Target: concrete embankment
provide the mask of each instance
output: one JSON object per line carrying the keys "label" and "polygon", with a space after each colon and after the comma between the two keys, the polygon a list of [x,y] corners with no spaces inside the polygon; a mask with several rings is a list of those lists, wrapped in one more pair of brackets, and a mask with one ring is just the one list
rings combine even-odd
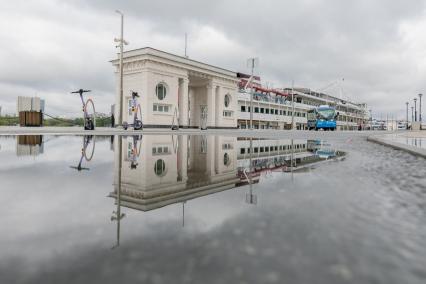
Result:
{"label": "concrete embankment", "polygon": [[386,146],[391,147],[395,149],[405,151],[414,155],[426,158],[426,148],[421,148],[421,146],[414,146],[407,143],[402,143],[401,140],[405,138],[407,139],[411,139],[426,140],[426,131],[405,131],[405,132],[389,134],[374,135],[367,137],[368,141],[380,144]]}

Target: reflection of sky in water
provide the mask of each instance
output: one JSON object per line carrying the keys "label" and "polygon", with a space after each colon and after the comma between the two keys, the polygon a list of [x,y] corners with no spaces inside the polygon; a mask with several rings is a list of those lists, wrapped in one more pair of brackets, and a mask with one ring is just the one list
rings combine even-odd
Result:
{"label": "reflection of sky in water", "polygon": [[[424,268],[426,264],[424,242],[425,212],[422,208],[426,196],[420,194],[423,186],[418,177],[424,176],[426,166],[408,154],[389,155],[387,148],[359,140],[339,146],[349,153],[345,159],[338,162],[314,164],[306,171],[293,173],[267,170],[260,173],[260,182],[252,186],[257,197],[257,206],[245,203],[250,186],[235,187],[220,192],[144,212],[122,206],[121,211],[126,215],[121,221],[121,247],[111,250],[116,242],[116,222],[111,221],[112,212],[116,210],[115,199],[107,196],[114,191],[115,175],[115,152],[111,151],[110,139],[97,139],[93,161],[82,163],[91,170],[79,172],[69,167],[77,165],[80,160],[83,137],[58,137],[46,137],[42,154],[31,156],[17,156],[16,139],[0,137],[0,179],[1,183],[0,218],[0,282],[86,283],[147,282],[170,283],[189,282],[198,283],[211,282],[224,283],[247,282],[329,283],[340,282],[424,283]],[[123,166],[128,177],[140,178],[147,190],[146,180],[154,182],[154,160],[146,158],[152,149],[143,145],[137,174],[129,168],[129,162],[125,160]],[[207,153],[192,142],[195,168],[199,168],[212,149],[207,142]],[[168,174],[176,174],[177,155],[171,151]],[[212,182],[222,176],[220,165],[212,163]],[[143,143],[164,147],[160,139],[144,137]],[[239,155],[238,145],[247,143],[235,140],[231,146],[236,155],[230,155],[231,160]],[[396,179],[393,169],[400,166],[402,160],[406,165],[406,171],[400,171]],[[219,147],[211,157],[223,158],[222,151],[231,151]],[[233,163],[235,169],[245,163],[240,160]],[[167,177],[162,177],[161,183],[168,185]],[[325,145],[328,150],[334,147],[332,143]]]}
{"label": "reflection of sky in water", "polygon": [[420,138],[402,137],[392,137],[392,141],[400,143],[407,145],[413,146],[426,149],[426,138]]}

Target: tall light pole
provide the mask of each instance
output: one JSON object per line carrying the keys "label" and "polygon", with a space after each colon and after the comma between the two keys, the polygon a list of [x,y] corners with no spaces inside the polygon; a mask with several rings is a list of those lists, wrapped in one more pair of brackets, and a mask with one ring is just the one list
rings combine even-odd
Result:
{"label": "tall light pole", "polygon": [[253,130],[253,92],[254,94],[253,88],[251,85],[251,83],[254,78],[254,68],[258,65],[259,59],[257,58],[251,58],[246,61],[251,69],[251,75],[244,88],[246,91],[249,86],[250,90],[250,130]]}
{"label": "tall light pole", "polygon": [[118,125],[122,125],[123,119],[123,54],[124,44],[129,44],[124,40],[123,36],[124,32],[124,15],[121,11],[117,10],[115,12],[121,15],[121,31],[120,38],[118,39],[114,39],[114,41],[119,43],[120,51],[120,57],[119,70],[120,74],[119,87],[120,102],[118,107],[119,107]]}
{"label": "tall light pole", "polygon": [[411,108],[412,120],[411,120],[413,124],[414,120],[414,108],[412,105]]}
{"label": "tall light pole", "polygon": [[422,103],[422,95],[421,93],[417,96],[419,96],[419,116],[420,126],[422,122],[422,111],[421,107]]}
{"label": "tall light pole", "polygon": [[406,102],[406,130],[408,130],[408,108],[409,102]]}
{"label": "tall light pole", "polygon": [[294,98],[294,80],[292,80],[292,91],[291,95],[292,99],[292,120],[291,124],[292,122],[291,128],[293,131],[294,127],[294,113],[295,109]]}
{"label": "tall light pole", "polygon": [[417,106],[416,101],[417,103],[417,98],[414,98],[414,121],[417,122]]}

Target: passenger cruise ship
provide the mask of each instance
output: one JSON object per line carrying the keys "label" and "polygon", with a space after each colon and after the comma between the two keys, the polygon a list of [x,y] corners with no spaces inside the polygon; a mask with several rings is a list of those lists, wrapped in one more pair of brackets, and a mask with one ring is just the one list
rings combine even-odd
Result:
{"label": "passenger cruise ship", "polygon": [[256,129],[291,129],[293,112],[292,91],[294,100],[294,129],[303,130],[307,129],[307,111],[316,107],[323,105],[328,105],[334,107],[339,113],[337,120],[337,129],[342,130],[353,130],[364,129],[368,125],[369,119],[366,103],[355,103],[320,92],[316,92],[305,88],[296,88],[272,89],[263,87],[260,81],[260,77],[254,76],[251,83],[247,84],[250,76],[242,73],[237,73],[237,76],[240,80],[238,96],[238,127],[242,129],[250,128],[250,94],[253,94],[253,127]]}

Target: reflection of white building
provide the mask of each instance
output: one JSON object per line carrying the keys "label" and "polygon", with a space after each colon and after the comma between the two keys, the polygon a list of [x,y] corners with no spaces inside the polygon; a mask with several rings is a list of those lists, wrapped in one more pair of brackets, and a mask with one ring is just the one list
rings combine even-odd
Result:
{"label": "reflection of white building", "polygon": [[[122,138],[121,185],[121,205],[144,211],[183,201],[228,189],[233,188],[238,180],[236,172],[237,160],[235,149],[236,138],[230,137],[198,136],[165,136],[144,136],[136,144],[131,136]],[[116,197],[118,186],[119,161],[118,156],[119,143],[115,143],[115,189],[111,196]],[[140,155],[136,158],[137,166],[132,168],[131,165],[136,163],[133,155],[136,153]]]}
{"label": "reflection of white building", "polygon": [[121,205],[139,210],[146,211],[229,189],[247,184],[247,177],[245,173],[249,172],[251,157],[254,182],[259,182],[258,176],[261,172],[275,170],[283,171],[300,169],[317,162],[339,155],[329,149],[323,148],[324,144],[316,140],[291,139],[276,140],[262,139],[252,140],[252,149],[248,139],[222,136],[209,136],[163,135],[153,136],[147,135],[142,137],[130,136],[121,138],[121,163],[119,159],[120,142],[115,141],[115,187],[110,196],[115,198],[119,185],[119,169],[121,165]]}

